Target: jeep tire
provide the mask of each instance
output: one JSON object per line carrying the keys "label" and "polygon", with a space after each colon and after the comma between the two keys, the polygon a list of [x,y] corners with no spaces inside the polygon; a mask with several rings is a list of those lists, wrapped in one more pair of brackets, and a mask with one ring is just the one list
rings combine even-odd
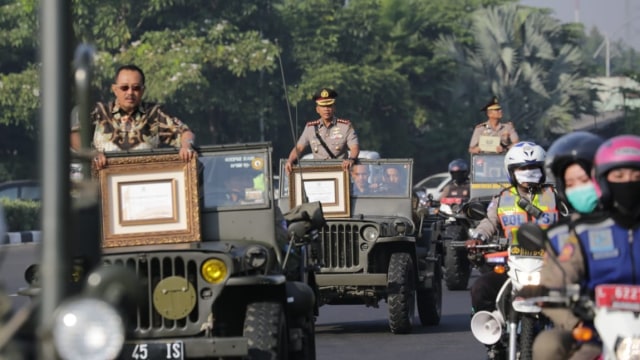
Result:
{"label": "jeep tire", "polygon": [[444,265],[445,271],[444,278],[446,285],[449,290],[466,290],[467,288],[471,272],[471,265],[467,257],[466,249],[460,249],[447,247],[445,252],[444,261]]}
{"label": "jeep tire", "polygon": [[288,345],[288,336],[286,326],[284,310],[281,304],[270,302],[256,302],[247,305],[244,325],[243,336],[248,338],[249,354],[249,359],[256,360],[278,360],[287,358]]}
{"label": "jeep tire", "polygon": [[390,331],[395,334],[406,334],[411,332],[412,324],[411,324],[414,313],[415,305],[415,276],[413,260],[409,253],[393,253],[390,259],[388,268],[387,299],[389,315],[389,321]]}

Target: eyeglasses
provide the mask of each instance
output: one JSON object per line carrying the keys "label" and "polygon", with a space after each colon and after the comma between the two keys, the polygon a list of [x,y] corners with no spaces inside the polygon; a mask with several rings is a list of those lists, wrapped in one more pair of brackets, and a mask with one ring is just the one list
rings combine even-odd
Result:
{"label": "eyeglasses", "polygon": [[125,92],[129,91],[129,89],[130,89],[135,92],[137,92],[141,91],[144,87],[143,85],[131,85],[133,86],[125,85],[118,85],[117,88],[122,91]]}

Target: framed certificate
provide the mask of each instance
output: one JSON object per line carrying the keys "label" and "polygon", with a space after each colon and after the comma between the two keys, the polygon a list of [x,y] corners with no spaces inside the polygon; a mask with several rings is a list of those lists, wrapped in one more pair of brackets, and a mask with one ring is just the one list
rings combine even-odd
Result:
{"label": "framed certificate", "polygon": [[183,162],[177,154],[160,154],[154,155],[119,157],[108,158],[108,166],[98,172],[101,194],[102,226],[103,236],[102,247],[110,247],[144,245],[171,243],[196,242],[201,240],[196,164],[196,158],[189,162]]}
{"label": "framed certificate", "polygon": [[339,165],[337,166],[325,166],[294,168],[290,177],[289,188],[290,207],[292,208],[306,202],[310,202],[319,201],[322,205],[323,213],[325,217],[350,217],[350,191],[347,172]]}
{"label": "framed certificate", "polygon": [[500,144],[500,137],[498,136],[480,136],[478,145],[482,153],[483,152],[488,152],[495,153],[497,152],[497,148]]}

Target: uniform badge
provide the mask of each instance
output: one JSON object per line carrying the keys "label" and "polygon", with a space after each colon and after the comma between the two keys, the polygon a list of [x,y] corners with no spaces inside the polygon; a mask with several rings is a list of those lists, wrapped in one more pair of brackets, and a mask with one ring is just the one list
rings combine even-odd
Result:
{"label": "uniform badge", "polygon": [[341,139],[343,136],[339,128],[337,127],[333,129],[330,136],[331,139]]}
{"label": "uniform badge", "polygon": [[573,254],[575,250],[575,245],[571,243],[566,243],[562,248],[561,252],[558,256],[558,260],[562,262],[568,261],[571,257]]}
{"label": "uniform badge", "polygon": [[615,246],[611,229],[602,229],[598,230],[592,230],[588,231],[587,235],[589,244],[589,248],[591,255],[595,260],[613,258],[617,257],[619,254],[619,250]]}
{"label": "uniform badge", "polygon": [[329,95],[328,91],[325,89],[323,89],[320,95],[321,95],[322,98],[327,98]]}

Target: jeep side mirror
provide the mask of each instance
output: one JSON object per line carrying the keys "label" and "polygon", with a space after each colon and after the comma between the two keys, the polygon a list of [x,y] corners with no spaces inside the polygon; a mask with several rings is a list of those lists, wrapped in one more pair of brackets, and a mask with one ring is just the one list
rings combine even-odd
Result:
{"label": "jeep side mirror", "polygon": [[532,251],[537,251],[544,248],[544,244],[547,240],[547,236],[544,230],[540,228],[540,227],[533,223],[523,223],[518,229],[516,233],[518,243],[525,249]]}

